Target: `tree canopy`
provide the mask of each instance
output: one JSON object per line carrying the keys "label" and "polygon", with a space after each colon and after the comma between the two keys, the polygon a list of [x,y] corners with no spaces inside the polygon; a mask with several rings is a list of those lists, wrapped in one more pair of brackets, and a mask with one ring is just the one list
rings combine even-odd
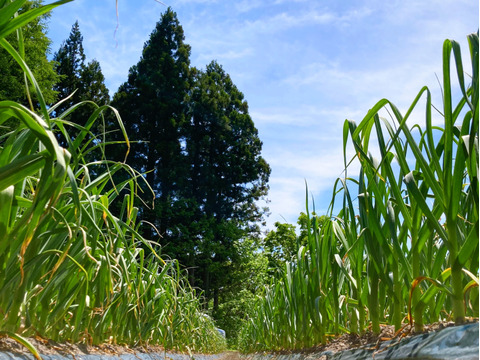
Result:
{"label": "tree canopy", "polygon": [[[83,102],[81,106],[76,109],[72,112],[64,119],[78,125],[83,126],[96,107],[91,102],[101,105],[109,104],[110,100],[109,92],[105,84],[105,79],[98,61],[94,59],[85,64],[86,59],[83,46],[83,39],[78,22],[77,20],[73,25],[69,36],[62,44],[57,52],[55,53],[53,58],[56,63],[56,70],[60,78],[54,86],[55,91],[59,93],[59,99],[65,100],[54,110],[58,116],[75,104]],[[69,136],[73,138],[76,131],[72,131]],[[94,132],[98,132],[98,127],[95,127]],[[62,140],[62,135],[58,137]]]}
{"label": "tree canopy", "polygon": [[[205,71],[196,71],[189,101],[189,120],[186,133],[186,152],[190,170],[186,197],[192,198],[208,225],[204,232],[195,236],[202,239],[199,244],[203,249],[200,259],[204,262],[199,270],[203,273],[201,277],[201,284],[207,296],[217,298],[216,289],[222,286],[223,277],[216,275],[220,272],[226,272],[221,266],[237,256],[234,244],[240,238],[253,235],[258,232],[258,225],[263,215],[263,209],[259,208],[256,202],[267,193],[270,168],[260,154],[262,145],[253,122],[248,112],[248,105],[243,95],[233,83],[230,77],[218,63],[214,61],[207,66]],[[214,294],[209,294],[212,287]]]}
{"label": "tree canopy", "polygon": [[121,85],[114,97],[113,105],[119,110],[133,144],[128,163],[136,169],[146,173],[146,178],[155,191],[155,201],[151,208],[143,206],[141,212],[145,225],[143,229],[145,235],[161,242],[163,252],[178,260],[188,269],[191,284],[204,289],[207,299],[214,298],[214,307],[218,306],[218,290],[222,285],[223,278],[232,262],[238,257],[235,241],[259,232],[259,224],[265,211],[257,206],[257,200],[267,194],[270,169],[267,163],[261,156],[262,144],[248,110],[248,105],[230,77],[218,63],[213,60],[203,71],[190,67],[190,46],[185,43],[183,31],[175,13],[169,8],[161,17],[145,46],[139,62],[129,70],[128,81]]}
{"label": "tree canopy", "polygon": [[[47,26],[47,22],[50,15],[49,13],[33,20],[22,28],[24,48],[24,58],[39,85],[46,103],[50,104],[54,103],[57,97],[57,92],[52,88],[58,77],[54,69],[54,62],[47,59],[50,52],[51,40],[46,36]],[[8,54],[6,50],[0,47],[0,100],[13,100],[29,107],[30,106],[25,89],[25,81],[24,72],[12,57]],[[26,1],[20,11],[20,13],[41,5],[41,1],[36,0],[34,1]],[[19,52],[17,36],[15,32],[7,36],[6,40]],[[32,100],[32,106],[36,107],[35,99],[36,94],[32,87],[30,93]]]}

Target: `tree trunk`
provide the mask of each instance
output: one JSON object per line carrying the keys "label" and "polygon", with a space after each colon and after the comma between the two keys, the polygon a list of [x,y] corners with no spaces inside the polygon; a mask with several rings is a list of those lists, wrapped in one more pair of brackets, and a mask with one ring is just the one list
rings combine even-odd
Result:
{"label": "tree trunk", "polygon": [[208,310],[209,306],[209,301],[211,297],[210,294],[210,274],[208,268],[206,268],[205,271],[205,279],[204,283],[205,299],[206,299],[205,306],[205,310]]}
{"label": "tree trunk", "polygon": [[218,311],[219,299],[219,292],[218,288],[215,288],[214,291],[214,296],[213,311],[214,313]]}

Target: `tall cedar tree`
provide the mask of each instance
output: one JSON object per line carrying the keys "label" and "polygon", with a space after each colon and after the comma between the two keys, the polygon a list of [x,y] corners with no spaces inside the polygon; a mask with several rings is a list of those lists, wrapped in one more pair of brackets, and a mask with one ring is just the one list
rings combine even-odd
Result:
{"label": "tall cedar tree", "polygon": [[[59,99],[64,99],[74,93],[72,97],[60,105],[56,110],[57,117],[73,105],[83,101],[92,101],[98,105],[104,105],[109,103],[110,99],[108,90],[104,83],[105,79],[98,61],[94,59],[87,64],[84,63],[86,59],[83,46],[83,37],[80,31],[78,21],[76,21],[73,26],[69,36],[67,40],[63,42],[59,49],[54,55],[54,59],[57,63],[56,70],[60,78],[54,88],[59,93]],[[94,105],[90,103],[85,103],[69,115],[64,119],[82,126],[87,122],[89,117],[95,109]],[[77,131],[67,128],[69,135],[73,138]],[[99,128],[94,128],[92,132],[97,133]]]}
{"label": "tall cedar tree", "polygon": [[145,44],[140,61],[129,70],[128,81],[121,85],[113,100],[113,106],[119,110],[132,144],[128,163],[138,171],[147,172],[146,179],[153,188],[156,196],[154,208],[143,208],[142,219],[155,225],[159,233],[155,233],[149,225],[143,228],[144,235],[150,238],[158,238],[157,235],[168,236],[168,229],[172,227],[170,215],[172,204],[179,197],[178,192],[183,185],[179,182],[185,177],[184,158],[181,147],[182,137],[181,131],[185,121],[185,96],[189,88],[189,66],[190,46],[184,43],[184,34],[174,11],[168,7]]}
{"label": "tall cedar tree", "polygon": [[[204,289],[206,297],[214,300],[214,309],[218,308],[218,291],[228,276],[228,265],[236,261],[235,241],[258,232],[258,223],[263,219],[264,209],[258,208],[257,201],[267,194],[270,169],[268,164],[261,156],[262,143],[258,136],[258,132],[248,112],[248,105],[243,95],[233,83],[230,77],[219,64],[213,61],[202,71],[197,72],[189,101],[190,109],[188,126],[186,132],[186,152],[190,168],[189,183],[185,190],[185,197],[192,199],[198,210],[199,217],[189,223],[193,224],[204,223],[203,231],[195,236],[198,240],[188,254],[194,253],[197,255],[184,260],[191,267],[198,266],[196,278],[201,280],[200,286]],[[184,258],[184,254],[177,252],[178,258]]]}
{"label": "tall cedar tree", "polygon": [[[58,77],[54,69],[54,62],[47,59],[50,50],[51,40],[46,36],[47,27],[47,23],[50,13],[46,14],[31,21],[22,28],[25,52],[25,60],[41,89],[45,100],[47,104],[51,104],[55,102],[56,98],[56,92],[52,89]],[[30,107],[25,89],[24,72],[12,57],[7,53],[5,49],[0,48],[0,100],[12,100],[23,104],[28,107]],[[19,13],[41,5],[41,1],[26,1]],[[16,31],[7,37],[7,41],[18,51],[18,43]],[[30,93],[31,94],[34,108],[36,106],[35,98],[36,94],[32,87]]]}
{"label": "tall cedar tree", "polygon": [[[258,231],[257,223],[264,215],[255,202],[267,193],[270,168],[260,154],[262,146],[242,94],[232,82],[228,74],[215,61],[208,65],[206,71],[198,71],[189,67],[190,47],[184,43],[183,31],[174,12],[169,8],[162,16],[144,47],[140,61],[130,69],[128,81],[121,85],[114,97],[112,105],[119,110],[132,143],[128,163],[138,171],[145,172],[148,183],[155,189],[156,197],[154,209],[141,208],[142,219],[155,225],[157,231],[153,231],[148,225],[143,228],[144,235],[160,241],[163,246],[162,251],[188,268],[191,285],[204,289],[207,300],[214,299],[214,308],[218,307],[218,290],[227,282],[232,263],[237,260],[238,255],[234,245],[241,238]],[[118,160],[122,159],[124,152],[118,155]]]}

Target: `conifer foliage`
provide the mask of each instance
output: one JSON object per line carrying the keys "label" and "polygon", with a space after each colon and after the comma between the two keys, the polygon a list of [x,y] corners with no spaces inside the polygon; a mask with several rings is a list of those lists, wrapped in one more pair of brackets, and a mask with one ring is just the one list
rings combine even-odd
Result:
{"label": "conifer foliage", "polygon": [[[218,305],[218,289],[224,286],[228,278],[229,264],[236,261],[237,254],[235,244],[237,240],[258,230],[257,225],[262,218],[263,212],[255,203],[267,193],[270,168],[261,155],[262,144],[258,136],[258,132],[248,112],[248,105],[243,95],[233,83],[230,77],[216,61],[212,61],[204,71],[196,71],[189,103],[190,108],[186,130],[186,149],[189,173],[185,196],[193,200],[206,224],[199,234],[193,234],[200,240],[196,245],[201,251],[196,257],[187,259],[180,251],[175,252],[190,267],[199,266],[201,286],[205,291],[207,298],[213,298],[215,310]],[[178,242],[183,242],[179,237]]]}
{"label": "conifer foliage", "polygon": [[[147,181],[156,191],[155,207],[158,211],[153,211],[153,206],[143,208],[143,219],[155,225],[162,236],[170,227],[168,212],[173,201],[179,197],[180,180],[185,172],[185,163],[181,149],[182,128],[185,121],[185,96],[189,87],[189,64],[190,46],[184,43],[184,34],[175,13],[169,8],[157,24],[149,39],[145,44],[140,61],[130,69],[127,82],[121,85],[114,97],[113,104],[120,112],[124,118],[126,129],[133,143],[129,161],[138,171],[146,172]],[[149,225],[143,228],[149,238],[154,236]]]}
{"label": "conifer foliage", "polygon": [[[52,88],[57,79],[57,75],[54,69],[54,62],[47,59],[47,55],[49,54],[51,41],[46,34],[49,13],[46,14],[33,20],[22,28],[23,33],[24,55],[25,61],[35,77],[42,91],[46,104],[52,104],[56,98],[56,93]],[[4,48],[0,48],[0,100],[11,100],[16,101],[30,107],[37,107],[35,96],[35,91],[30,87],[31,104],[29,104],[27,93],[25,90],[25,80],[23,70],[7,52]],[[38,7],[42,4],[39,0],[25,2],[19,12],[23,13]],[[16,31],[6,36],[6,40],[19,51]]]}
{"label": "conifer foliage", "polygon": [[128,81],[121,85],[114,97],[113,104],[120,112],[133,145],[128,163],[137,170],[146,173],[146,177],[156,193],[153,207],[143,207],[141,215],[144,222],[143,235],[160,242],[163,252],[176,259],[188,269],[191,284],[204,290],[206,297],[214,300],[214,308],[218,308],[219,290],[227,280],[229,268],[238,257],[234,243],[259,231],[258,222],[262,220],[265,211],[257,206],[257,201],[267,194],[270,168],[260,154],[262,146],[258,133],[248,112],[248,105],[243,95],[233,83],[231,78],[217,62],[213,61],[203,71],[190,67],[190,46],[184,42],[184,33],[175,13],[169,8],[161,17],[145,46],[140,61],[130,69]]}
{"label": "conifer foliage", "polygon": [[[57,62],[56,70],[60,78],[54,88],[58,93],[60,99],[65,99],[71,95],[69,99],[61,103],[56,109],[57,116],[60,115],[74,104],[80,103],[84,101],[91,101],[99,105],[104,105],[110,103],[110,98],[99,62],[95,59],[85,64],[86,58],[83,45],[83,39],[78,22],[77,20],[73,25],[68,39],[63,42],[59,49],[54,55],[53,59]],[[84,103],[77,109],[68,115],[65,120],[83,126],[96,107],[91,103]]]}

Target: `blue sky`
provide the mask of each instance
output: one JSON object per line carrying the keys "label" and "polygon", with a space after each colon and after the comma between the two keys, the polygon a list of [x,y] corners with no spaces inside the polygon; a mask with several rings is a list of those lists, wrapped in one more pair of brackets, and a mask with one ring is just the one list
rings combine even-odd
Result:
{"label": "blue sky", "polygon": [[[56,51],[69,34],[73,23],[78,19],[83,37],[87,60],[98,59],[112,95],[127,78],[128,69],[138,62],[144,44],[168,5],[176,12],[185,34],[185,42],[191,45],[191,64],[201,69],[213,60],[217,60],[244,94],[263,145],[263,156],[271,166],[268,228],[272,228],[275,221],[295,223],[300,212],[305,210],[305,180],[318,213],[323,215],[329,205],[335,180],[343,171],[342,129],[345,119],[359,121],[379,99],[388,98],[404,113],[423,85],[427,85],[433,93],[434,102],[440,106],[441,96],[436,74],[441,77],[442,42],[448,37],[461,42],[463,57],[469,58],[466,35],[477,31],[479,24],[478,0],[356,0],[316,0],[164,0],[163,4],[154,0],[118,0],[118,28],[114,36],[117,23],[115,0],[76,0],[54,10],[49,25],[49,37],[53,40],[52,51]],[[419,112],[418,121],[423,121]]]}

